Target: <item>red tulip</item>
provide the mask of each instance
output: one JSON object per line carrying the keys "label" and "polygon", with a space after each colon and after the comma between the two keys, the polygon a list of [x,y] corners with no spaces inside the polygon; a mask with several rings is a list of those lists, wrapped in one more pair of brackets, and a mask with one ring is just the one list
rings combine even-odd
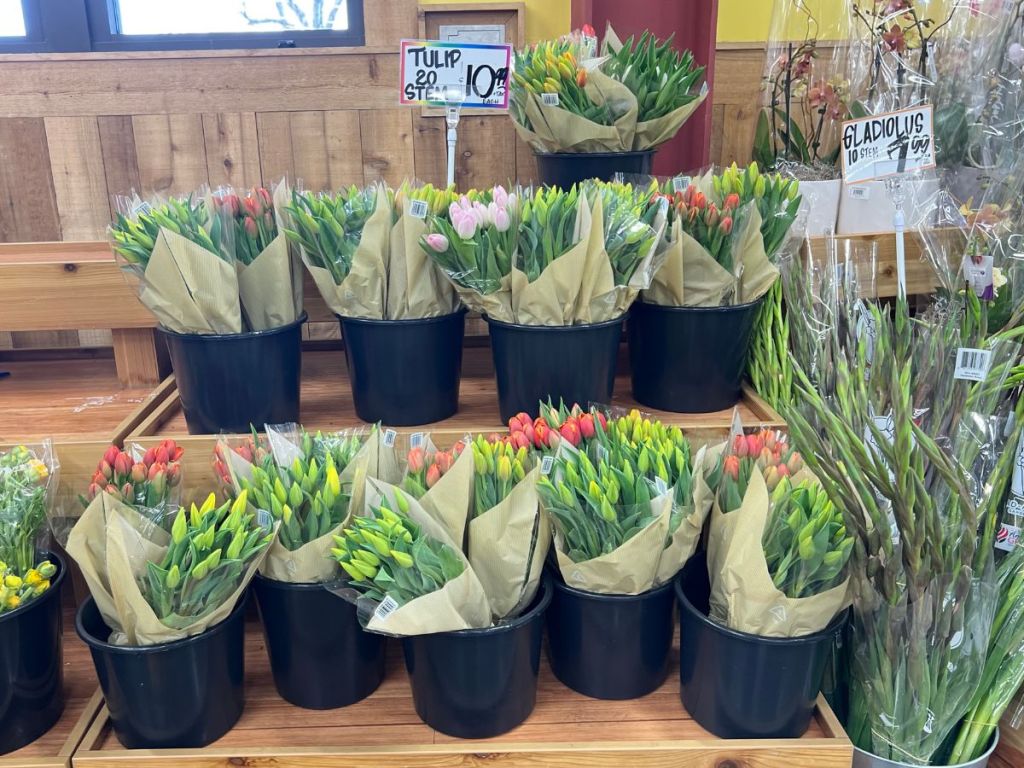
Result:
{"label": "red tulip", "polygon": [[111,480],[113,476],[113,471],[110,463],[105,460],[101,460],[98,471],[101,475],[102,474],[105,480]]}
{"label": "red tulip", "polygon": [[272,205],[272,198],[269,192],[266,188],[261,187],[256,190],[258,196],[262,202],[265,208],[270,208]]}
{"label": "red tulip", "polygon": [[730,193],[725,199],[723,206],[724,209],[729,210],[734,210],[740,205],[740,196],[736,193]]}
{"label": "red tulip", "polygon": [[580,430],[583,438],[592,438],[596,435],[595,422],[593,415],[589,413],[581,415],[578,421]]}
{"label": "red tulip", "polygon": [[124,476],[130,474],[132,466],[132,460],[128,455],[122,452],[116,458],[113,467],[115,474],[119,476]]}
{"label": "red tulip", "polygon": [[734,222],[732,217],[726,215],[719,223],[719,228],[723,235],[729,235],[732,231]]}
{"label": "red tulip", "polygon": [[582,32],[584,36],[591,37],[596,37],[596,32],[594,28],[589,24],[584,24],[582,27]]}
{"label": "red tulip", "polygon": [[575,447],[579,445],[582,437],[578,420],[570,416],[559,429],[559,434],[568,441]]}
{"label": "red tulip", "polygon": [[246,233],[249,237],[256,238],[258,234],[258,228],[255,219],[247,217],[243,221],[243,225]]}
{"label": "red tulip", "polygon": [[423,469],[424,463],[424,452],[422,447],[416,447],[409,451],[407,459],[408,467],[410,472],[417,473]]}
{"label": "red tulip", "polygon": [[180,481],[180,465],[176,463],[170,465],[167,469],[166,473],[169,486],[176,486]]}
{"label": "red tulip", "polygon": [[426,482],[427,488],[431,488],[439,481],[441,474],[437,464],[433,464],[426,470]]}
{"label": "red tulip", "polygon": [[170,460],[169,452],[163,443],[155,450],[155,456],[156,462],[165,464],[169,462]]}
{"label": "red tulip", "polygon": [[541,449],[548,446],[549,438],[549,434],[554,434],[543,420],[539,420],[534,426],[534,444],[536,448]]}
{"label": "red tulip", "polygon": [[145,451],[143,458],[143,463],[149,466],[155,463],[156,459],[155,456],[156,452],[154,448],[151,447]]}
{"label": "red tulip", "polygon": [[529,449],[533,446],[533,442],[527,438],[526,433],[521,431],[519,432],[515,432],[510,435],[510,443],[515,449],[524,448]]}

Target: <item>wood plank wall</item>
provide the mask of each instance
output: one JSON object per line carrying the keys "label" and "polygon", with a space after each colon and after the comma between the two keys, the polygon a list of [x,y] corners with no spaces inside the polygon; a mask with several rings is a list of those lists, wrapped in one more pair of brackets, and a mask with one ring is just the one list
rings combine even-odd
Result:
{"label": "wood plank wall", "polygon": [[[316,189],[383,179],[395,184],[407,177],[443,184],[445,170],[444,121],[396,104],[399,59],[392,42],[417,35],[417,13],[415,0],[390,0],[367,24],[367,49],[36,55],[0,55],[0,242],[102,240],[118,195],[134,191],[173,194],[203,186],[269,184],[285,176]],[[749,159],[764,52],[757,50],[720,50],[714,99],[713,161],[727,163]],[[462,187],[535,178],[534,158],[505,116],[463,117],[458,155],[457,182]],[[0,349],[110,345],[108,331],[0,332]]]}

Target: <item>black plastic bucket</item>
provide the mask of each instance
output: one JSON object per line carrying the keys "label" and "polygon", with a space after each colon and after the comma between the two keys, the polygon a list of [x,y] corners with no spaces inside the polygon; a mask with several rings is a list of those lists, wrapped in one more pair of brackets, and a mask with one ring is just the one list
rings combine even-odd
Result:
{"label": "black plastic bucket", "polygon": [[432,634],[403,638],[403,648],[417,714],[430,727],[454,737],[472,739],[493,737],[510,731],[528,719],[535,705],[543,632],[543,618],[553,597],[550,579],[544,578],[535,603],[524,614],[500,626],[484,629]]}
{"label": "black plastic bucket", "polygon": [[836,637],[843,632],[848,614],[844,612],[823,631],[798,638],[766,638],[728,629],[708,618],[710,586],[705,557],[694,556],[674,583],[680,606],[680,667],[681,699],[686,710],[702,727],[719,737],[729,739],[772,738],[799,738],[806,732],[813,714],[828,659]]}
{"label": "black plastic bucket", "polygon": [[107,642],[110,631],[91,596],[80,606],[76,620],[76,629],[80,638],[89,646],[115,734],[122,745],[130,749],[198,748],[208,745],[228,732],[238,720],[243,709],[245,599],[240,600],[227,619],[199,635],[170,643],[150,646],[115,646]]}
{"label": "black plastic bucket", "polygon": [[633,152],[569,153],[535,153],[539,178],[543,184],[567,189],[573,185],[592,178],[608,181],[612,181],[617,173],[629,175],[650,175],[655,150]]}
{"label": "black plastic bucket", "polygon": [[458,409],[466,309],[439,317],[411,320],[376,320],[340,317],[355,410],[360,419],[367,422],[379,422],[391,426],[413,426],[437,422],[453,416]]}
{"label": "black plastic bucket", "polygon": [[50,730],[64,711],[63,679],[61,590],[66,570],[64,561],[54,553],[43,553],[42,559],[49,559],[58,569],[48,590],[36,599],[0,617],[0,755],[11,752],[31,743]]}
{"label": "black plastic bucket", "polygon": [[519,412],[535,413],[539,402],[550,398],[557,405],[560,399],[569,404],[609,403],[613,392],[619,347],[622,336],[622,318],[602,323],[570,326],[538,326],[509,324],[487,318],[496,376],[501,421],[506,422]]}
{"label": "black plastic bucket", "polygon": [[294,584],[273,580],[257,575],[253,582],[275,685],[282,698],[298,707],[320,710],[344,707],[364,699],[377,689],[385,674],[385,637],[362,631],[355,606],[327,591],[322,584]]}
{"label": "black plastic bucket", "polygon": [[295,323],[267,331],[220,335],[180,334],[161,327],[160,332],[167,343],[189,434],[245,433],[254,425],[299,422],[301,363],[301,327],[307,318],[305,314]]}
{"label": "black plastic bucket", "polygon": [[633,304],[628,323],[628,334],[633,396],[639,403],[655,409],[683,413],[706,413],[729,409],[739,401],[755,324],[761,299],[744,305],[713,307],[667,307],[641,302]]}
{"label": "black plastic bucket", "polygon": [[659,688],[668,676],[674,624],[674,599],[671,582],[640,595],[608,595],[584,592],[568,587],[557,576],[554,580],[554,600],[547,619],[549,660],[555,676],[570,688],[591,698],[621,700],[641,697]]}

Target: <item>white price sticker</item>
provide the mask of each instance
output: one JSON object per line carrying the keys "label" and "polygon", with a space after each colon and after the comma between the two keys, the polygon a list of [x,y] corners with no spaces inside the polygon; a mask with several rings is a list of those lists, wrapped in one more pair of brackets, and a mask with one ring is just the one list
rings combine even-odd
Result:
{"label": "white price sticker", "polygon": [[130,209],[130,215],[134,217],[145,214],[147,215],[151,213],[152,209],[151,205],[148,202],[142,201]]}
{"label": "white price sticker", "polygon": [[541,474],[547,476],[545,475],[549,475],[553,467],[554,457],[549,455],[550,456],[544,456],[541,463]]}
{"label": "white price sticker", "polygon": [[427,202],[422,200],[412,200],[410,203],[410,216],[419,219],[425,219],[429,209]]}
{"label": "white price sticker", "polygon": [[263,529],[268,530],[273,527],[273,519],[271,513],[266,510],[258,509],[256,515],[256,522]]}
{"label": "white price sticker", "polygon": [[851,199],[866,201],[870,199],[870,188],[867,186],[857,185],[859,186],[853,186],[849,188],[849,195]]}
{"label": "white price sticker", "polygon": [[560,106],[560,101],[559,94],[555,93],[542,93],[541,98],[542,102],[545,106],[556,107]]}
{"label": "white price sticker", "polygon": [[397,435],[396,431],[392,429],[388,429],[384,431],[383,439],[383,443],[385,447],[393,447],[395,443]]}
{"label": "white price sticker", "polygon": [[423,445],[425,438],[425,433],[418,432],[410,435],[410,448],[415,449],[420,447]]}
{"label": "white price sticker", "polygon": [[672,179],[672,187],[674,192],[679,193],[685,192],[691,184],[691,178],[687,176],[677,176]]}
{"label": "white price sticker", "polygon": [[985,380],[990,368],[992,354],[990,350],[967,348],[958,348],[954,379],[979,382]]}
{"label": "white price sticker", "polygon": [[396,600],[389,595],[386,595],[374,612],[373,617],[376,620],[382,621],[388,618],[399,606]]}

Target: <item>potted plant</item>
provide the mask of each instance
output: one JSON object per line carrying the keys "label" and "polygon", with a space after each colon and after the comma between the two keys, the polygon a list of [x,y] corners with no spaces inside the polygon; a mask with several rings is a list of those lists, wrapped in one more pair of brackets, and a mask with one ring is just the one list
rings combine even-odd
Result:
{"label": "potted plant", "polygon": [[234,501],[218,506],[213,493],[199,507],[180,508],[167,528],[149,516],[147,508],[136,504],[136,499],[162,496],[158,485],[169,470],[157,468],[152,479],[140,472],[137,480],[114,495],[101,488],[68,534],[65,548],[81,569],[92,594],[79,608],[75,630],[90,649],[117,739],[128,748],[185,748],[205,746],[225,734],[239,718],[243,707],[245,590],[276,535],[268,514],[251,509],[244,491]]}
{"label": "potted plant", "polygon": [[698,723],[721,738],[799,738],[811,721],[832,645],[845,628],[848,580],[846,566],[855,541],[846,531],[843,518],[815,478],[802,470],[801,457],[789,447],[784,435],[764,430],[752,435],[737,434],[713,467],[707,483],[718,491],[711,515],[706,563],[691,562],[675,585],[680,605],[681,647],[680,679],[682,703]]}
{"label": "potted plant", "polygon": [[510,113],[518,133],[534,150],[542,182],[566,188],[590,178],[611,181],[616,173],[638,174],[650,172],[652,157],[658,146],[673,137],[704,100],[709,89],[703,81],[704,67],[697,66],[691,52],[674,50],[671,38],[662,42],[647,30],[636,41],[632,36],[623,44],[609,26],[601,48],[601,59],[595,59],[599,40],[589,24],[583,30],[553,41],[540,42],[517,53],[512,79]]}
{"label": "potted plant", "polygon": [[544,188],[525,195],[496,188],[477,201],[465,196],[451,206],[447,223],[435,216],[422,245],[453,283],[468,306],[483,313],[488,323],[502,420],[534,407],[536,402],[550,398],[574,402],[609,402],[613,390],[623,314],[649,276],[658,233],[641,217],[631,187],[590,185],[568,189]]}
{"label": "potted plant", "polygon": [[653,189],[656,196],[670,203],[670,221],[663,241],[664,261],[631,312],[628,328],[633,394],[639,403],[663,410],[694,413],[718,411],[731,407],[738,401],[760,306],[779,276],[772,259],[784,243],[800,203],[797,183],[778,174],[762,175],[756,163],[740,174],[738,167],[685,182],[678,192],[669,187]]}
{"label": "potted plant", "polygon": [[287,193],[282,182],[272,194],[262,187],[241,196],[228,189],[159,202],[127,201],[109,231],[114,251],[124,262],[124,270],[138,280],[140,301],[156,316],[169,352],[190,433],[245,432],[251,423],[297,421],[301,367],[301,326],[304,321],[301,274],[280,229],[280,210]]}
{"label": "potted plant", "polygon": [[[846,20],[823,30],[821,16],[833,16],[830,7],[822,8],[822,0],[788,0],[774,4],[763,82],[766,102],[758,116],[753,147],[753,159],[765,169],[779,171],[800,181],[801,214],[806,217],[806,235],[821,236],[835,231],[842,186],[839,176],[840,125],[850,115],[847,103],[849,83],[844,74],[845,47],[838,41],[823,53],[822,39],[839,41],[848,37]],[[802,29],[803,35],[799,42],[791,41],[793,28]]]}
{"label": "potted plant", "polygon": [[[470,469],[451,468],[417,499],[389,484],[371,481],[368,486],[369,516],[355,518],[332,551],[349,579],[343,589],[357,604],[368,630],[401,636],[417,714],[430,726],[458,738],[484,738],[499,735],[521,724],[535,707],[544,614],[551,600],[551,588],[540,579],[550,537],[537,502],[537,469],[529,467],[527,451],[477,437],[454,462]],[[415,454],[410,460],[410,473],[419,471]]]}
{"label": "potted plant", "polygon": [[64,710],[61,591],[66,569],[63,559],[43,548],[48,506],[55,488],[56,462],[49,443],[37,448],[20,445],[0,453],[0,671],[0,685],[5,692],[0,707],[0,755],[14,751],[38,739],[56,723]]}
{"label": "potted plant", "polygon": [[347,706],[368,697],[384,679],[385,643],[382,637],[363,632],[353,606],[338,600],[323,587],[336,573],[328,557],[335,539],[363,498],[353,490],[365,481],[370,454],[377,449],[375,430],[312,435],[296,425],[268,426],[266,444],[255,434],[233,448],[223,442],[218,447],[217,469],[232,498],[246,492],[258,509],[268,510],[280,529],[253,583],[275,685],[282,698],[294,705],[310,709],[330,709]]}
{"label": "potted plant", "polygon": [[[597,421],[593,438],[572,437],[561,439],[550,475],[542,477],[539,486],[541,500],[554,528],[554,600],[548,616],[549,658],[555,676],[570,688],[593,698],[628,699],[644,696],[661,686],[668,674],[674,611],[672,580],[695,550],[711,502],[702,483],[694,485],[695,472],[688,445],[680,431],[634,413],[607,421],[607,428]],[[695,464],[702,466],[706,456],[702,450]]]}
{"label": "potted plant", "polygon": [[419,246],[428,213],[443,214],[454,193],[428,185],[418,188],[406,183],[396,192],[378,184],[331,193],[296,192],[288,209],[290,224],[287,234],[297,245],[324,300],[340,320],[355,410],[363,421],[408,426],[437,422],[457,413],[465,316],[457,295]]}

